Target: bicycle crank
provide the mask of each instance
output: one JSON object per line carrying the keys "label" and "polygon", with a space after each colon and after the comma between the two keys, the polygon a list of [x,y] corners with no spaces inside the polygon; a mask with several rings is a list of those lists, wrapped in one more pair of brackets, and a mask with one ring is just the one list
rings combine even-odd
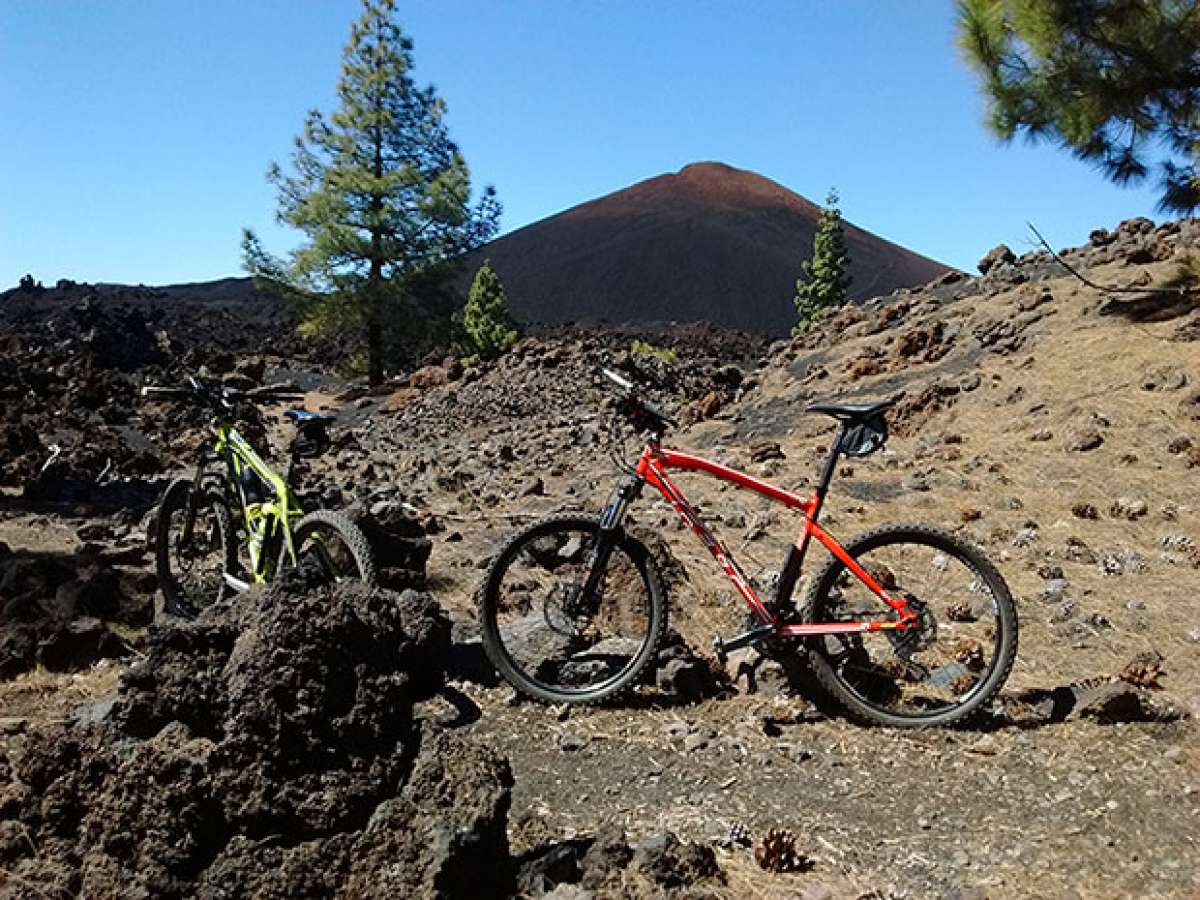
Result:
{"label": "bicycle crank", "polygon": [[750,645],[757,644],[776,634],[776,624],[770,623],[758,626],[727,640],[715,638],[713,642],[714,652],[719,662],[724,665],[727,660],[728,653],[738,650]]}

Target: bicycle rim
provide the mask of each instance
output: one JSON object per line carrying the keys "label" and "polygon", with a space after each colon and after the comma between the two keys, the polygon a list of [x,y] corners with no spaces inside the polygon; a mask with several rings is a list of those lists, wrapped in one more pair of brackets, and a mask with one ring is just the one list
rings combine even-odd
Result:
{"label": "bicycle rim", "polygon": [[[977,706],[994,690],[998,676],[1009,663],[1007,625],[1003,611],[1007,598],[993,576],[959,549],[906,539],[897,539],[851,552],[855,560],[892,594],[905,597],[919,616],[919,628],[904,632],[888,630],[864,634],[830,635],[817,639],[817,649],[847,700],[867,714],[876,713],[888,718],[919,720],[946,718],[956,711]],[[894,612],[881,613],[882,602],[860,581],[839,564],[825,581],[829,586],[813,610],[813,622],[895,620]]]}
{"label": "bicycle rim", "polygon": [[212,604],[221,596],[224,585],[223,576],[227,554],[225,543],[227,537],[213,502],[200,502],[187,540],[183,540],[182,529],[187,513],[186,506],[170,510],[170,557],[173,580],[177,591],[185,602],[198,611]]}
{"label": "bicycle rim", "polygon": [[634,676],[648,642],[652,641],[653,619],[651,587],[648,573],[620,543],[614,547],[592,594],[586,591],[587,576],[599,532],[595,525],[558,523],[552,529],[535,530],[510,549],[508,563],[493,582],[492,614],[499,645],[518,678],[545,692],[567,699],[601,694]]}

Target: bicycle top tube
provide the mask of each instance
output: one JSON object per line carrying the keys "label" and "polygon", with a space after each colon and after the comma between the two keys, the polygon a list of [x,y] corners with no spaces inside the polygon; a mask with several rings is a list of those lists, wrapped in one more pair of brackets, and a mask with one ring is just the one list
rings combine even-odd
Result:
{"label": "bicycle top tube", "polygon": [[745,473],[694,455],[666,449],[648,446],[639,459],[636,470],[637,474],[657,488],[661,482],[660,474],[667,469],[702,472],[759,494],[793,509],[808,511],[814,502],[812,498],[805,498]]}

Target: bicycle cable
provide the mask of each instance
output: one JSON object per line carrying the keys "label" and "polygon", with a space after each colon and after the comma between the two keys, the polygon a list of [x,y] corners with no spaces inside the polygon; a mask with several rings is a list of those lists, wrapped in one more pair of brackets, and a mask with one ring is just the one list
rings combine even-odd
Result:
{"label": "bicycle cable", "polygon": [[610,422],[608,448],[608,454],[616,469],[620,472],[631,476],[636,474],[636,470],[625,461],[627,444],[619,412],[614,414]]}

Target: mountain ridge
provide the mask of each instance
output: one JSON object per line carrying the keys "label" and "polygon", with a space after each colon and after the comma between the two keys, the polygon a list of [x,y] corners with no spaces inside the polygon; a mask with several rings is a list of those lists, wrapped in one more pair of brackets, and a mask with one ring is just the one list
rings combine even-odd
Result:
{"label": "mountain ridge", "polygon": [[[503,280],[515,316],[525,324],[711,322],[725,327],[778,336],[787,334],[796,319],[791,297],[801,264],[810,252],[821,207],[765,176],[717,162],[699,162],[592,199],[512,231],[467,255],[452,286],[465,297],[474,273],[486,257]],[[929,282],[953,269],[846,222],[846,240],[851,259],[851,299],[861,300]],[[170,299],[203,306],[252,303],[271,314],[282,314],[282,301],[257,288],[250,277],[230,276],[209,281],[150,286],[62,281],[45,289],[52,295],[73,296],[83,290],[128,299]],[[19,293],[16,288],[0,293],[0,300]]]}
{"label": "mountain ridge", "polygon": [[[460,287],[483,260],[490,259],[506,287],[516,317],[525,321],[555,324],[571,321],[710,321],[724,326],[777,335],[787,334],[795,320],[792,298],[801,263],[810,253],[821,207],[765,176],[718,162],[699,162],[582,203],[504,235],[469,255]],[[931,281],[952,269],[848,222],[844,223],[851,260],[851,299],[863,299]]]}

